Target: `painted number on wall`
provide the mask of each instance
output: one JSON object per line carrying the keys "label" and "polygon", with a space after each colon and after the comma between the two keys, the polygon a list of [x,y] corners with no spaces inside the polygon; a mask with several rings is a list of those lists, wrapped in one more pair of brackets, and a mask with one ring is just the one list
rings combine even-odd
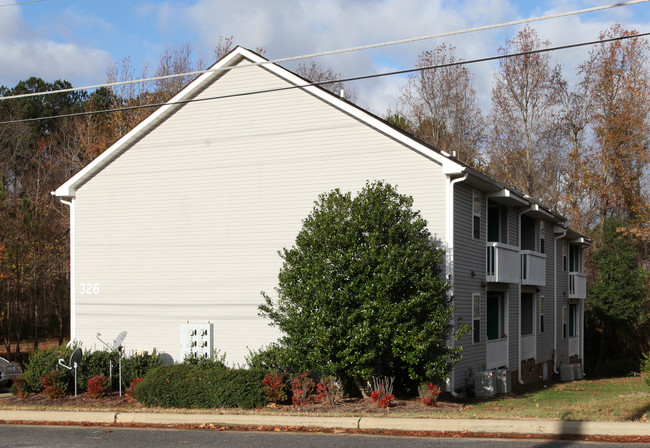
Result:
{"label": "painted number on wall", "polygon": [[82,295],[94,295],[99,294],[100,290],[100,288],[99,283],[95,283],[90,282],[86,283],[81,283],[80,285],[80,289],[79,293]]}

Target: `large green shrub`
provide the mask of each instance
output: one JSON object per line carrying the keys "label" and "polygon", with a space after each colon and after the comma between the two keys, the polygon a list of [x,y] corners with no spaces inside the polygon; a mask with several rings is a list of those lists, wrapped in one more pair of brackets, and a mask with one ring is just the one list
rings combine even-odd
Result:
{"label": "large green shrub", "polygon": [[218,367],[211,369],[207,369],[188,364],[155,367],[145,376],[143,381],[136,386],[134,392],[134,398],[147,406],[157,406],[169,408],[204,408],[237,407],[248,409],[263,406],[267,403],[262,384],[264,375],[263,371],[236,369],[229,370]]}
{"label": "large green shrub", "polygon": [[147,352],[134,354],[134,355],[122,359],[122,382],[123,388],[127,388],[134,379],[138,378],[142,378],[151,370],[164,364],[164,356],[155,350],[150,354]]}
{"label": "large green shrub", "polygon": [[43,386],[40,380],[53,370],[57,368],[59,359],[64,359],[64,363],[67,364],[72,353],[73,349],[65,346],[58,346],[42,350],[37,350],[31,354],[26,363],[23,372],[17,385],[20,394],[24,396],[33,393],[37,393],[43,391]]}
{"label": "large green shrub", "polygon": [[265,300],[259,311],[284,333],[280,341],[282,361],[285,365],[298,365],[303,369],[355,380],[360,385],[377,376],[392,376],[417,382],[445,378],[453,364],[460,359],[461,347],[451,347],[445,342],[451,337],[459,337],[460,333],[453,334],[454,309],[449,291],[451,285],[443,280],[441,269],[445,262],[444,250],[434,239],[420,213],[412,209],[413,198],[397,193],[396,188],[381,182],[368,183],[356,197],[334,190],[320,196],[313,210],[305,220],[293,247],[279,252],[283,261],[275,300],[263,292]]}

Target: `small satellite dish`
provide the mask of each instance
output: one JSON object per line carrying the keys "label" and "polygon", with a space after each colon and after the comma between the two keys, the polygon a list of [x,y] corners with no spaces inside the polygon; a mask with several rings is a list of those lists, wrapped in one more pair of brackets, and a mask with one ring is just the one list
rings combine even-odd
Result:
{"label": "small satellite dish", "polygon": [[127,336],[127,331],[122,331],[122,332],[118,334],[118,335],[114,341],[113,346],[113,350],[121,352],[123,348],[122,345],[126,336]]}
{"label": "small satellite dish", "polygon": [[78,348],[74,350],[74,351],[71,355],[69,363],[70,367],[74,368],[79,366],[82,358],[82,352],[81,348]]}

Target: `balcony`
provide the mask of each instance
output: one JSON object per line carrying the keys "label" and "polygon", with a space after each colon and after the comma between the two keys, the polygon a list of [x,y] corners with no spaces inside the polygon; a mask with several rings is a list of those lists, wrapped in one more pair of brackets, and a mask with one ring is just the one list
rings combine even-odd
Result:
{"label": "balcony", "polygon": [[544,254],[528,250],[521,250],[521,285],[546,286],[546,255]]}
{"label": "balcony", "polygon": [[521,340],[521,359],[524,360],[532,359],[536,357],[536,339],[534,335],[522,335]]}
{"label": "balcony", "polygon": [[582,273],[576,272],[569,272],[569,298],[582,299],[586,299],[586,275]]}
{"label": "balcony", "polygon": [[519,248],[496,242],[487,242],[486,278],[486,282],[512,283],[518,283],[520,270],[519,263]]}
{"label": "balcony", "polygon": [[575,337],[569,337],[569,356],[579,356],[579,351],[580,345],[578,336],[573,336]]}
{"label": "balcony", "polygon": [[506,337],[505,339],[489,340],[486,343],[486,369],[488,370],[508,366],[508,349],[507,345],[508,341]]}

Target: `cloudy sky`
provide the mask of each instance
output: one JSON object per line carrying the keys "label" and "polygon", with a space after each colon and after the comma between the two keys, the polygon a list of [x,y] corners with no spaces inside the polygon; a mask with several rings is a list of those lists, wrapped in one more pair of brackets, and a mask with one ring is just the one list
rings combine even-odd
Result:
{"label": "cloudy sky", "polygon": [[[76,87],[104,82],[109,65],[128,57],[139,72],[146,65],[152,74],[165,45],[175,46],[189,41],[195,55],[210,65],[214,62],[214,48],[220,36],[233,36],[235,43],[251,48],[264,47],[266,57],[273,59],[465,29],[615,3],[619,0],[239,0],[147,1],[143,0],[0,0],[0,85],[12,87],[20,80],[36,75],[50,81],[66,79]],[[443,42],[455,46],[457,58],[466,60],[493,55],[524,26],[519,25],[447,38],[430,40],[322,58],[317,63],[331,68],[345,76],[354,76],[413,67],[420,53]],[[650,31],[650,2],[531,24],[543,39],[561,45],[596,39],[601,31],[615,23],[643,32]],[[371,81],[360,81],[353,84],[359,104],[381,115],[395,106],[404,77],[393,76]],[[475,87],[483,104],[489,103],[493,63],[472,64]],[[589,49],[553,52],[554,61],[563,65],[566,77],[571,78]]]}

